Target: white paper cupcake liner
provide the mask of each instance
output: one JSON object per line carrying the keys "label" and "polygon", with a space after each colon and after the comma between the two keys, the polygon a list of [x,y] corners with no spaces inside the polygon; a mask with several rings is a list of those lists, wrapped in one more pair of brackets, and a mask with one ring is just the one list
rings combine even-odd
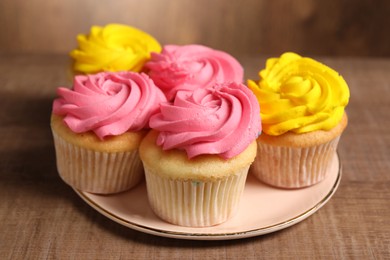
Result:
{"label": "white paper cupcake liner", "polygon": [[234,174],[220,180],[214,181],[190,181],[174,180],[161,177],[159,174],[155,173],[146,166],[144,166],[146,179],[148,197],[151,207],[157,216],[166,221],[176,225],[194,227],[203,227],[216,225],[226,221],[237,211],[244,188],[249,166]]}
{"label": "white paper cupcake liner", "polygon": [[258,141],[258,151],[257,156],[253,164],[252,164],[250,172],[261,181],[276,187],[287,188],[299,188],[313,185],[321,181],[326,177],[338,144],[340,137],[337,137],[329,142],[319,145],[305,148],[293,147],[272,146]]}
{"label": "white paper cupcake liner", "polygon": [[55,133],[53,133],[56,153],[57,167],[60,176],[65,182],[74,188],[92,193],[107,194],[121,192],[130,189],[136,185],[142,180],[143,172],[142,163],[139,158],[138,151],[122,152],[108,153],[110,152],[101,152],[88,149],[69,143]]}

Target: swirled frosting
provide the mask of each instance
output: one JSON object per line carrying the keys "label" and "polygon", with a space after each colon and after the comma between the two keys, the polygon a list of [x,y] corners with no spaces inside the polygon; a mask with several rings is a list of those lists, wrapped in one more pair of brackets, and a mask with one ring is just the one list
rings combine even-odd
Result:
{"label": "swirled frosting", "polygon": [[229,54],[200,45],[188,45],[182,46],[168,45],[163,48],[161,54],[156,53],[152,53],[150,61],[146,63],[145,67],[149,70],[149,74],[157,86],[161,88],[169,100],[173,99],[177,91],[182,90],[194,90],[198,88],[203,88],[210,87],[217,83],[230,82],[234,82],[243,83],[243,69],[239,62]]}
{"label": "swirled frosting", "polygon": [[146,61],[150,59],[150,52],[161,52],[161,45],[150,35],[138,29],[129,26],[118,24],[109,24],[104,27],[92,26],[89,35],[80,34],[77,36],[78,48],[71,51],[70,54],[74,61],[74,70],[83,73],[95,73],[103,71],[131,71],[140,72]]}
{"label": "swirled frosting", "polygon": [[160,131],[156,144],[162,146],[163,150],[175,149],[181,149],[186,151],[188,157],[192,158],[198,155],[205,154],[217,154],[223,158],[228,159],[237,155],[247,148],[250,143],[256,139],[261,131],[260,113],[258,104],[256,98],[246,86],[240,83],[228,83],[224,84],[218,84],[212,87],[195,89],[193,92],[185,91],[178,91],[173,103],[166,102],[161,105],[161,111],[155,115],[151,117],[150,124],[151,128]]}
{"label": "swirled frosting", "polygon": [[300,56],[294,53],[285,53],[279,58],[269,58],[266,63],[266,68],[259,72],[260,80],[258,83],[248,79],[248,86],[256,96],[260,104],[263,131],[269,135],[277,136],[289,131],[296,133],[302,133],[320,130],[329,130],[336,126],[340,121],[343,115],[345,106],[349,103],[349,89],[344,79],[337,72],[323,64],[310,58]]}
{"label": "swirled frosting", "polygon": [[73,132],[78,133],[93,131],[102,141],[106,136],[115,135],[120,135],[127,131],[137,131],[148,127],[149,117],[158,111],[160,102],[167,101],[162,92],[156,87],[151,79],[145,74],[140,74],[132,72],[102,72],[94,75],[83,75],[75,76],[73,90],[61,87],[56,91],[60,98],[55,99],[53,103],[53,113],[57,115],[64,116],[64,122]]}

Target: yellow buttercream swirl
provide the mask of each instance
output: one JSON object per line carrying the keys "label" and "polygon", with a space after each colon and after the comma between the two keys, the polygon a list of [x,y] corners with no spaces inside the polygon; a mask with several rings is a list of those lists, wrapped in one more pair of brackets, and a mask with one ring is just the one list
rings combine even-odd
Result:
{"label": "yellow buttercream swirl", "polygon": [[157,40],[148,34],[138,29],[129,26],[118,24],[109,24],[104,27],[96,26],[92,26],[89,35],[80,34],[77,36],[78,48],[71,51],[70,54],[74,61],[74,70],[78,72],[91,74],[103,71],[130,71],[139,72],[143,66],[150,58],[150,52],[161,52],[161,47]]}
{"label": "yellow buttercream swirl", "polygon": [[259,100],[263,130],[266,134],[276,136],[289,131],[296,133],[304,133],[319,130],[329,130],[336,126],[340,121],[343,115],[345,106],[348,104],[350,93],[347,85],[344,79],[337,72],[323,64],[310,58],[304,57],[294,53],[288,52],[280,56],[280,58],[269,58],[266,63],[266,68],[259,72],[260,82],[255,82],[252,80],[248,80],[248,86]]}

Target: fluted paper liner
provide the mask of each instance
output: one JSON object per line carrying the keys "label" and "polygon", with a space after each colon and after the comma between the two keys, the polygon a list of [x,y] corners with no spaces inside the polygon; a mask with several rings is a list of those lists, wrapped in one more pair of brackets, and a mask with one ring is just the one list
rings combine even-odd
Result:
{"label": "fluted paper liner", "polygon": [[53,132],[56,153],[57,167],[59,173],[62,179],[68,184],[74,188],[93,193],[106,194],[115,193],[127,190],[133,187],[141,181],[143,176],[142,162],[139,160],[138,150],[125,152],[101,152],[88,149],[68,143],[57,134]]}
{"label": "fluted paper liner", "polygon": [[214,181],[175,180],[162,177],[144,165],[149,203],[151,207],[157,216],[166,221],[176,225],[194,227],[203,227],[216,225],[226,221],[237,211],[245,184],[249,166],[234,174]]}
{"label": "fluted paper liner", "polygon": [[323,180],[328,172],[340,138],[340,136],[328,142],[317,146],[300,148],[301,147],[289,147],[275,146],[259,142],[258,143],[258,151],[257,156],[251,167],[251,173],[263,182],[277,187],[286,188],[299,188],[313,185]]}

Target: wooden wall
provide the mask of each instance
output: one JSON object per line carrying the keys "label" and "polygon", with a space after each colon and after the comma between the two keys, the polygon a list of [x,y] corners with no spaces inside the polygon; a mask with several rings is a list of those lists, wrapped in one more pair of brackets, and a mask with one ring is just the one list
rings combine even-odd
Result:
{"label": "wooden wall", "polygon": [[390,56],[390,1],[384,0],[0,0],[0,52],[66,53],[76,46],[76,34],[87,33],[91,25],[103,25],[113,22],[128,24],[149,32],[163,44],[179,44],[200,43],[239,55],[256,53],[277,55],[284,51],[291,50],[307,55],[381,56]]}

